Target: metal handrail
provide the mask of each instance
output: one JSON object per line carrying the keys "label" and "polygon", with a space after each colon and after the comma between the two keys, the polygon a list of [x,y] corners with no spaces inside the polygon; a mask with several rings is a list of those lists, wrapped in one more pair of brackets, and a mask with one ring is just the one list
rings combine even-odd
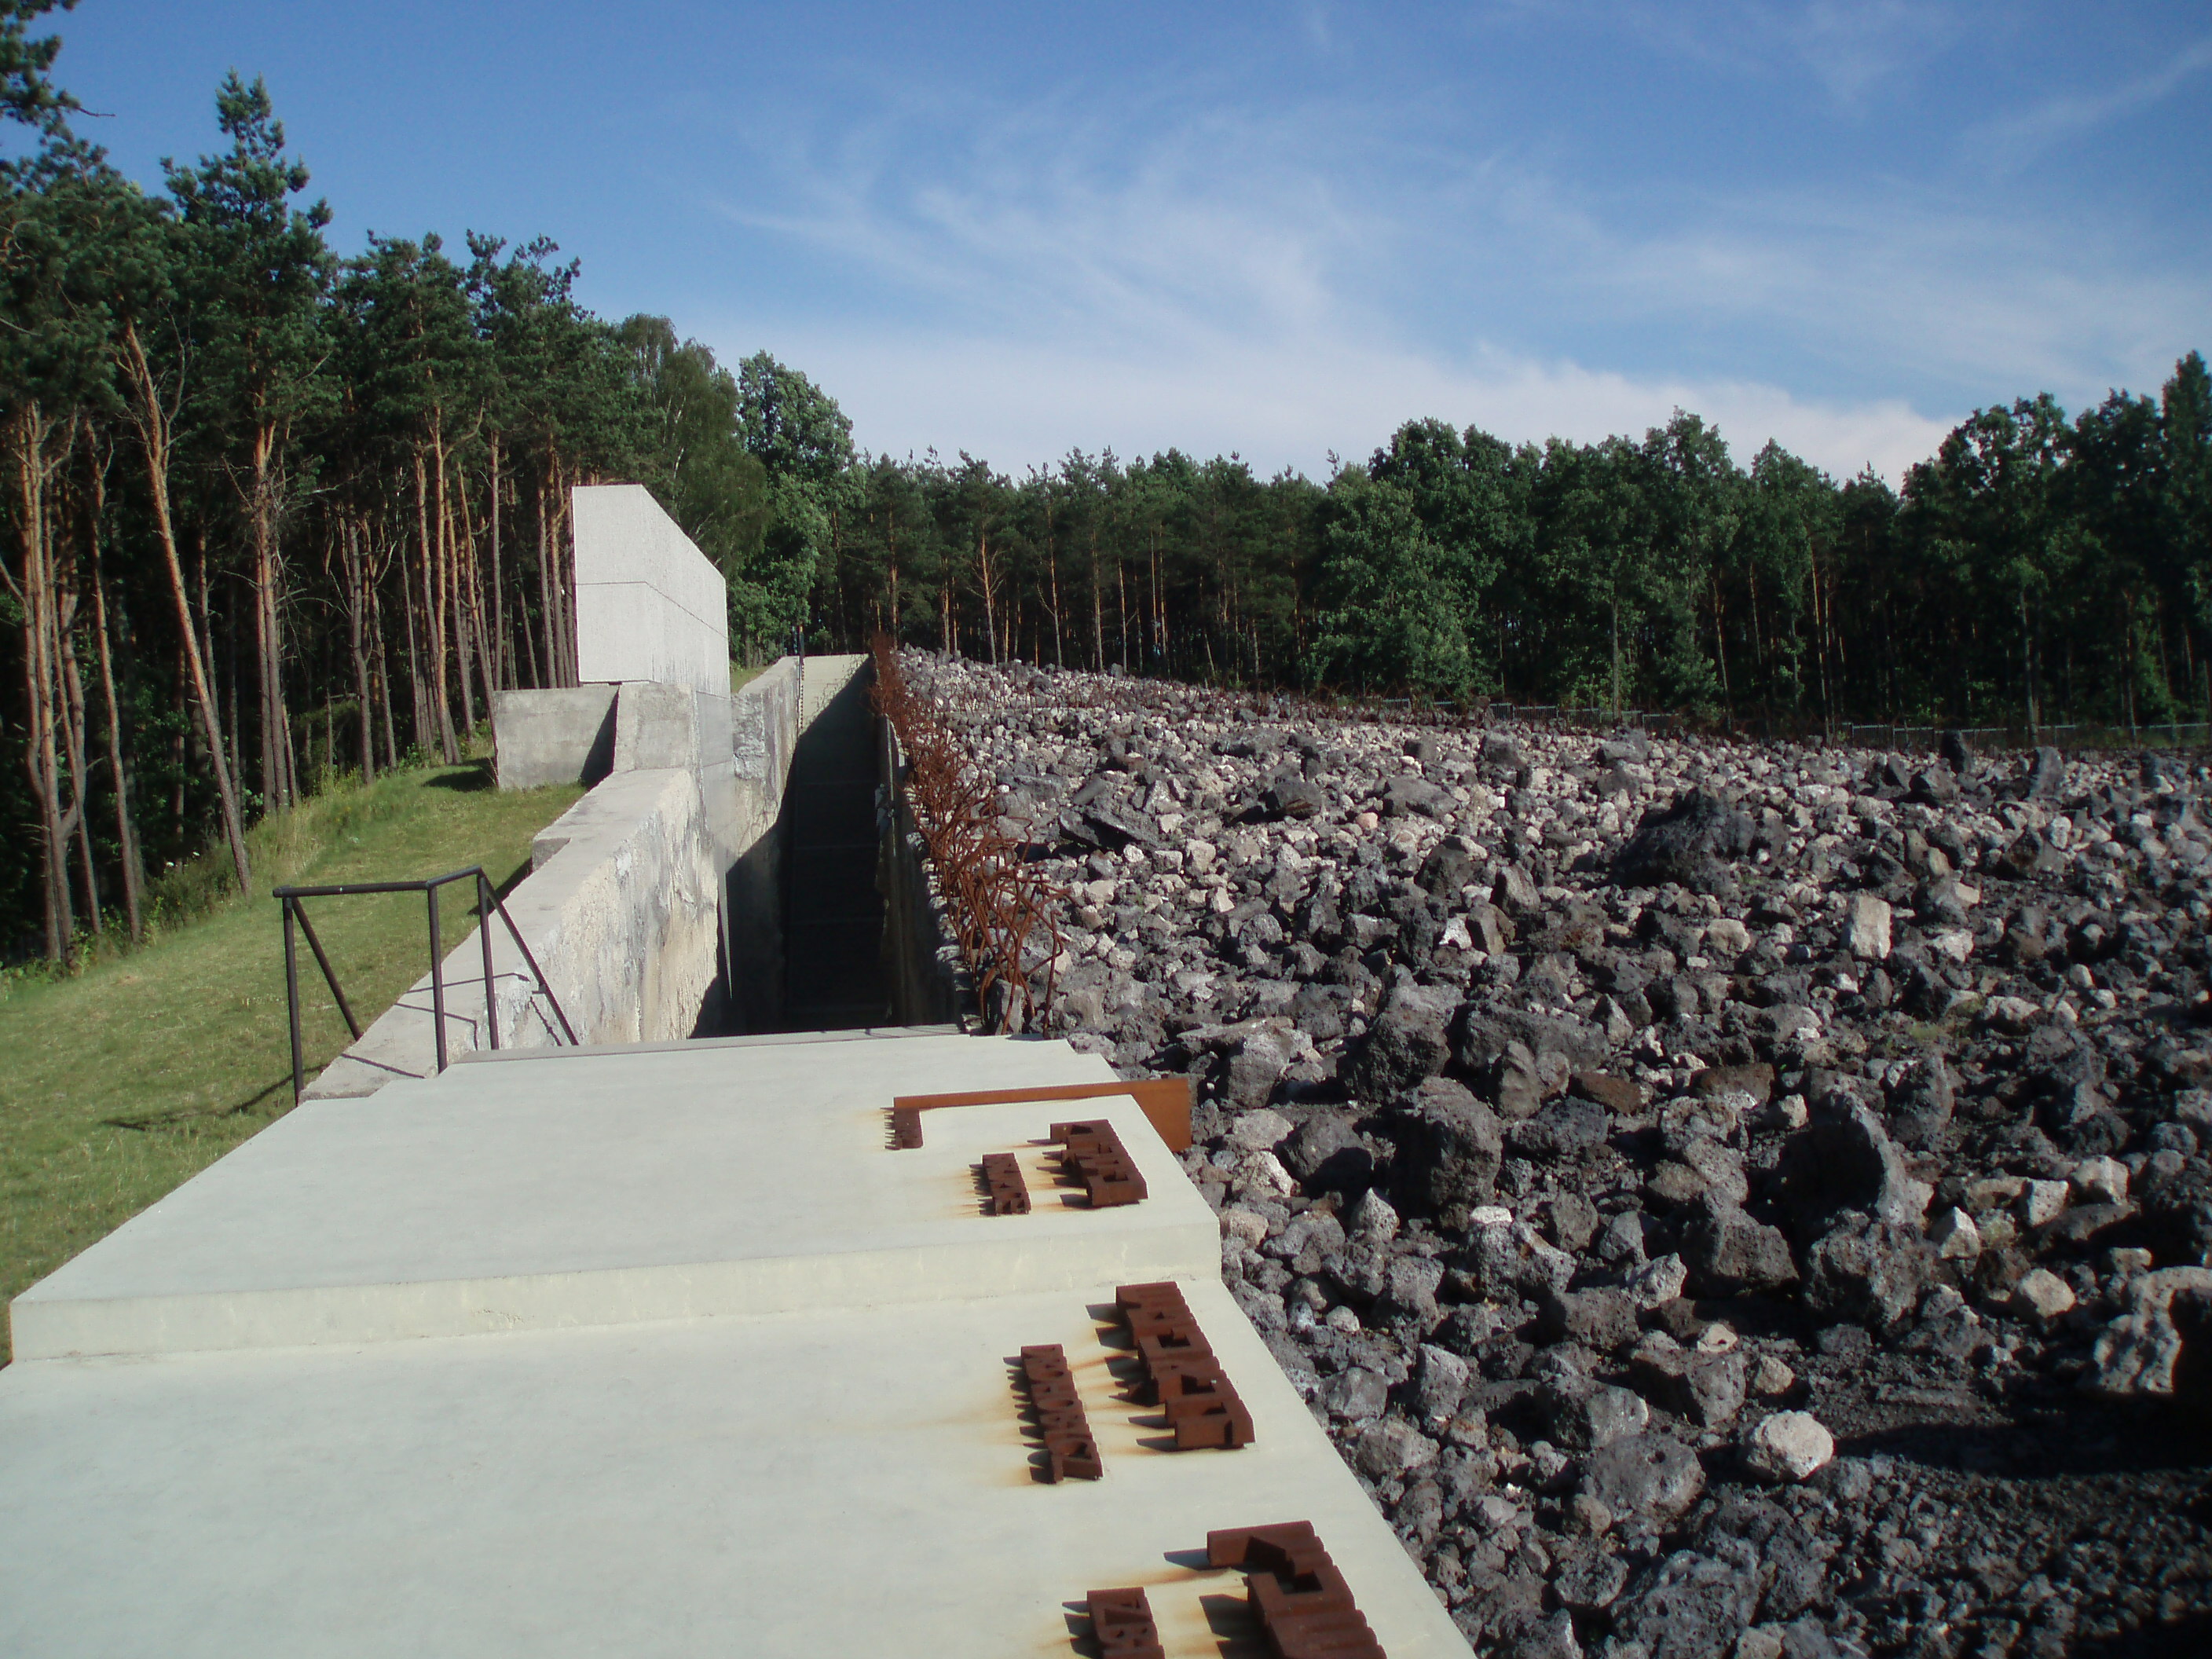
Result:
{"label": "metal handrail", "polygon": [[423,880],[276,887],[271,893],[282,904],[289,1034],[295,1105],[304,1093],[304,1058],[295,925],[303,933],[355,1041],[362,1039],[364,1031],[343,994],[332,967],[301,902],[308,898],[419,892],[426,896],[437,1070],[441,1073],[448,1063],[438,890],[456,881],[472,878],[477,882],[489,1048],[495,1051],[501,1047],[493,990],[494,970],[489,922],[495,910],[514,941],[570,1047],[577,1044],[576,1037],[543,971],[483,866],[477,865]]}

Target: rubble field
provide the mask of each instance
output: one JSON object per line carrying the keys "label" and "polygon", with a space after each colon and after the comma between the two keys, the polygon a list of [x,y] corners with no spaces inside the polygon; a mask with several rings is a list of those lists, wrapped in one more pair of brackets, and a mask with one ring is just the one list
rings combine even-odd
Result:
{"label": "rubble field", "polygon": [[2212,830],[2200,807],[2212,774],[2172,757],[1881,754],[1826,746],[1376,722],[1159,684],[908,655],[908,673],[963,732],[1015,833],[1064,890],[1054,1028],[1124,1071],[1188,1073],[1200,1087],[1188,1170],[1220,1215],[1224,1279],[1480,1652],[1545,1658],[2211,1653],[2212,1152]]}

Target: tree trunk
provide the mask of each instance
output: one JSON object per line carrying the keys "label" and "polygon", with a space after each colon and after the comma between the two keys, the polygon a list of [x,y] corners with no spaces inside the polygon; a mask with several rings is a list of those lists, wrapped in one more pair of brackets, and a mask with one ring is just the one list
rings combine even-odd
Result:
{"label": "tree trunk", "polygon": [[92,475],[93,501],[89,516],[89,546],[99,668],[106,715],[106,741],[116,809],[118,855],[128,932],[134,943],[143,937],[142,896],[143,872],[132,805],[130,775],[125,763],[119,707],[112,665],[112,632],[106,599],[100,525],[104,498],[105,467],[95,459]]}
{"label": "tree trunk", "polygon": [[121,343],[124,368],[131,388],[130,407],[146,464],[157,544],[161,551],[184,640],[193,701],[215,773],[224,830],[241,895],[250,891],[251,872],[232,775],[225,763],[222,734],[193,624],[170,507],[169,492],[171,416],[161,403],[158,385],[134,323],[125,323]]}

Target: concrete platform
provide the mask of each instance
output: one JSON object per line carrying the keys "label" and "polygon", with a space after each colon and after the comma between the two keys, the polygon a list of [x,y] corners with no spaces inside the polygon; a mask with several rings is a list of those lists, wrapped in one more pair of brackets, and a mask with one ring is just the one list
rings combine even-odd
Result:
{"label": "concrete platform", "polygon": [[[963,1108],[927,1113],[923,1148],[890,1152],[887,1109],[895,1093],[1115,1080],[1104,1061],[1059,1043],[946,1036],[860,1042],[690,1045],[580,1055],[549,1052],[453,1068],[433,1081],[393,1085],[368,1099],[308,1102],[15,1299],[9,1312],[18,1359],[373,1342],[1014,1294],[1128,1279],[1218,1278],[1218,1223],[1132,1099]],[[1074,1115],[1109,1117],[1145,1173],[1152,1195],[1140,1205],[1093,1212],[1049,1183],[1042,1143],[1051,1121]],[[974,1171],[984,1152],[1022,1151],[1036,1204],[1029,1217],[983,1216]]]}
{"label": "concrete platform", "polygon": [[[14,1655],[607,1656],[1070,1655],[1086,1624],[1073,1612],[1090,1589],[1146,1584],[1170,1656],[1263,1652],[1234,1574],[1197,1571],[1208,1528],[1301,1519],[1313,1522],[1391,1659],[1468,1652],[1444,1611],[1218,1283],[1188,1285],[1188,1300],[1255,1418],[1256,1443],[1238,1451],[1160,1451],[1158,1419],[1120,1399],[1108,1369],[1111,1282],[1065,1291],[842,1312],[268,1352],[18,1364],[0,1375],[1,1651]],[[1106,1462],[1103,1480],[1048,1486],[1033,1478],[1007,1363],[1024,1343],[1065,1345]]]}

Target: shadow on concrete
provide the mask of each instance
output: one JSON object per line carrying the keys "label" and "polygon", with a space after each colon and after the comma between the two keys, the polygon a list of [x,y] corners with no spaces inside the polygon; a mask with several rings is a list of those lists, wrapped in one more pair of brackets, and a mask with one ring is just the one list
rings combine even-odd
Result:
{"label": "shadow on concrete", "polygon": [[868,698],[873,676],[863,672],[839,690],[812,720],[794,750],[781,811],[783,981],[781,1029],[790,1031],[848,1030],[892,1023],[890,988],[884,964],[884,906],[877,879],[879,854],[873,718]]}

